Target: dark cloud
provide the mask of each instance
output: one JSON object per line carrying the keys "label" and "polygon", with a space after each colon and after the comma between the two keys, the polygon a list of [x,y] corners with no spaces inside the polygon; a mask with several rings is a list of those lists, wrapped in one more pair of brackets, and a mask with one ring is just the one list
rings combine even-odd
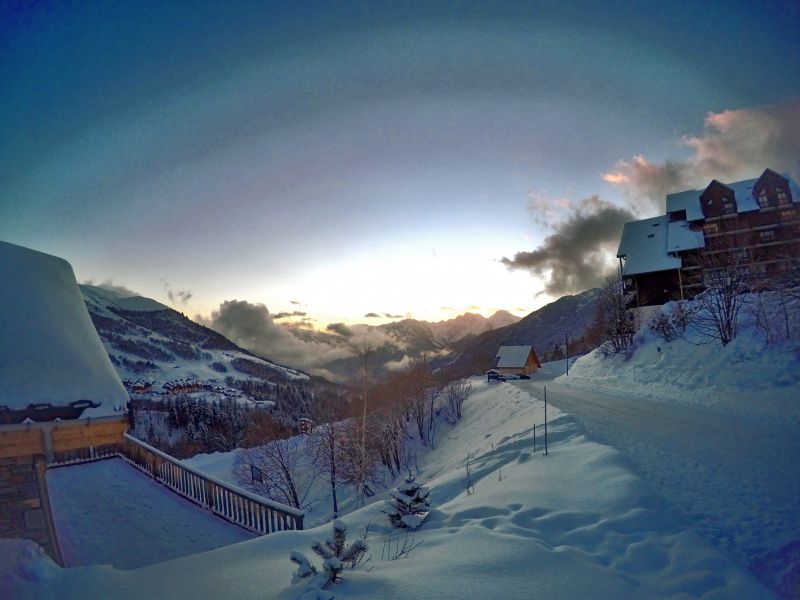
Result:
{"label": "dark cloud", "polygon": [[332,374],[323,367],[332,361],[351,356],[353,352],[345,345],[336,345],[302,340],[294,335],[290,326],[276,323],[265,305],[236,300],[224,301],[207,319],[199,315],[194,319],[217,331],[237,344],[262,356],[293,367],[301,368],[313,373],[332,378]]}
{"label": "dark cloud", "polygon": [[273,315],[273,319],[283,319],[291,317],[306,317],[308,313],[301,311],[293,311],[291,312],[280,312]]}
{"label": "dark cloud", "polygon": [[666,194],[693,188],[701,189],[714,178],[727,182],[758,176],[768,167],[781,172],[788,172],[800,177],[800,99],[778,105],[708,113],[703,133],[697,136],[683,136],[682,143],[694,151],[694,155],[686,161],[669,161],[659,164],[651,162],[643,155],[634,156],[631,160],[619,160],[612,170],[602,175],[605,180],[621,187],[631,202],[642,208],[646,214],[663,213]]}
{"label": "dark cloud", "polygon": [[339,335],[347,339],[351,338],[353,336],[353,332],[348,326],[343,323],[332,323],[327,326],[326,330]]}
{"label": "dark cloud", "polygon": [[533,251],[518,252],[512,259],[504,257],[500,261],[510,269],[525,269],[545,279],[545,293],[555,296],[578,292],[598,285],[614,268],[609,262],[609,253],[615,254],[624,223],[635,219],[636,215],[630,210],[616,206],[594,195],[582,201],[572,209],[566,220],[553,226],[556,232],[546,238],[541,246]]}
{"label": "dark cloud", "polygon": [[378,318],[382,315],[377,314],[379,313],[371,312],[369,312],[364,315],[364,318]]}
{"label": "dark cloud", "polygon": [[302,305],[302,302],[294,300],[290,300],[290,304],[295,305]]}
{"label": "dark cloud", "polygon": [[384,318],[396,319],[400,319],[404,318],[404,315],[394,314],[389,313],[387,312],[388,313],[383,313]]}
{"label": "dark cloud", "polygon": [[92,280],[85,280],[83,284],[94,286],[109,291],[113,292],[121,297],[131,297],[141,295],[136,292],[129,289],[121,284],[115,284],[111,279],[107,279],[100,283],[96,283]]}

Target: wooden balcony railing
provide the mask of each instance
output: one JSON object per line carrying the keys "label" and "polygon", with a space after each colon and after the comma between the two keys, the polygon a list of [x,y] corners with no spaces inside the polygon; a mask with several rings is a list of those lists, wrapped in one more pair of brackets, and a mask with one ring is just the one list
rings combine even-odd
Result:
{"label": "wooden balcony railing", "polygon": [[302,530],[304,515],[302,511],[264,498],[232,485],[216,479],[193,468],[149,445],[125,433],[120,449],[120,455],[131,464],[160,482],[180,495],[231,522],[260,535],[286,530]]}

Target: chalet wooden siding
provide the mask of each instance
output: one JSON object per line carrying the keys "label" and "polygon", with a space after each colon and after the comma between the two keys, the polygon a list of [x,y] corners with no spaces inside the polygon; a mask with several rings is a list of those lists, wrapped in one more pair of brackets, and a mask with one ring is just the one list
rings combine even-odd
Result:
{"label": "chalet wooden siding", "polygon": [[[667,216],[625,224],[618,253],[626,291],[632,292],[634,306],[662,304],[666,301],[692,297],[707,288],[714,265],[734,267],[753,290],[767,287],[800,260],[800,187],[789,177],[768,169],[759,178],[727,184],[714,180],[701,192],[691,190],[667,195]],[[648,229],[651,223],[663,218],[668,225],[666,238],[662,240],[657,233]],[[646,235],[651,245],[643,243]]]}

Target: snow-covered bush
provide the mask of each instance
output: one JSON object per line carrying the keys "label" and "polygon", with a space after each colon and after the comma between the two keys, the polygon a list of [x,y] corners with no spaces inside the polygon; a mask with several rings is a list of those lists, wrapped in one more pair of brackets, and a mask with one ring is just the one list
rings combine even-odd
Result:
{"label": "snow-covered bush", "polygon": [[366,535],[356,540],[347,547],[346,542],[347,527],[343,521],[336,519],[333,524],[333,536],[325,541],[315,540],[311,546],[312,551],[323,560],[321,572],[309,561],[303,553],[296,551],[290,552],[290,560],[297,565],[297,569],[293,575],[292,584],[303,583],[307,584],[299,598],[301,600],[331,600],[334,595],[324,590],[331,584],[340,581],[340,574],[345,567],[354,568],[361,563],[369,547],[366,541]]}
{"label": "snow-covered bush", "polygon": [[413,476],[409,475],[400,485],[389,493],[390,498],[386,500],[387,510],[383,511],[387,516],[392,525],[399,528],[408,528],[415,529],[420,526],[430,510],[429,489],[417,482]]}

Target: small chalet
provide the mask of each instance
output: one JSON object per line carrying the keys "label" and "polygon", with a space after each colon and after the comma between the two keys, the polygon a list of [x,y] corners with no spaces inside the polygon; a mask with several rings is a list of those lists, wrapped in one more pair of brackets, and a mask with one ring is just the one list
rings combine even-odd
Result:
{"label": "small chalet", "polygon": [[502,375],[507,375],[511,374],[520,375],[529,375],[542,366],[536,354],[531,345],[519,345],[517,346],[502,346],[498,349],[496,357],[497,362],[495,367],[492,370]]}

